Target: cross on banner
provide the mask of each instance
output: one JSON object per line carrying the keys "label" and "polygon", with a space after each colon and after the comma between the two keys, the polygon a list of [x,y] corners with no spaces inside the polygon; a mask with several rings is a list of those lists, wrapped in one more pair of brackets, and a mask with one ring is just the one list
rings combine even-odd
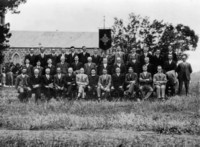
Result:
{"label": "cross on banner", "polygon": [[107,49],[111,48],[112,41],[111,34],[111,29],[99,29],[99,48],[103,50],[109,50]]}

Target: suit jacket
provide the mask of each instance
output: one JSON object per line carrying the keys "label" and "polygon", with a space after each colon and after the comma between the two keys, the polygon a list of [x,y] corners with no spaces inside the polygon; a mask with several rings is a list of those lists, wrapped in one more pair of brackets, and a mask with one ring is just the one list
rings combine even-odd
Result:
{"label": "suit jacket", "polygon": [[33,54],[32,56],[29,54],[25,56],[25,60],[28,59],[30,60],[30,64],[33,66],[37,65],[36,64],[37,56]]}
{"label": "suit jacket", "polygon": [[154,65],[150,63],[147,65],[147,72],[151,73],[151,75],[154,75],[156,73],[156,69]]}
{"label": "suit jacket", "polygon": [[38,76],[37,79],[35,75],[33,75],[30,79],[31,88],[33,88],[33,86],[38,84],[40,86],[38,87],[39,89],[42,85],[43,79],[42,81],[42,76]]}
{"label": "suit jacket", "polygon": [[170,61],[166,61],[164,64],[164,68],[163,66],[165,72],[171,71],[172,70],[176,70],[177,66],[175,61],[172,61],[170,65],[169,62]]}
{"label": "suit jacket", "polygon": [[[140,72],[140,78],[139,79],[140,85],[151,85],[152,81],[152,77],[151,73],[147,72],[146,77],[143,71],[141,74]],[[147,80],[148,79],[148,81],[144,81]]]}
{"label": "suit jacket", "polygon": [[161,85],[165,85],[167,83],[167,79],[165,74],[162,73],[158,74],[160,73],[156,73],[153,77],[154,86],[155,85],[157,85],[157,82],[162,82]]}
{"label": "suit jacket", "polygon": [[77,63],[77,65],[74,61],[71,65],[71,67],[72,67],[74,71],[81,70],[79,69],[83,67],[83,64],[80,62]]}
{"label": "suit jacket", "polygon": [[76,77],[76,81],[77,85],[88,85],[89,84],[88,75],[84,74],[77,74]]}
{"label": "suit jacket", "polygon": [[30,78],[33,74],[33,66],[29,64],[28,68],[25,64],[23,67],[24,68],[26,68],[27,72],[26,73]]}
{"label": "suit jacket", "polygon": [[[140,64],[143,65],[145,64],[145,55],[143,54],[141,55],[140,56]],[[152,56],[149,52],[147,55],[148,58],[149,56],[149,62],[152,63]]]}
{"label": "suit jacket", "polygon": [[47,65],[48,54],[47,56],[45,53],[43,57],[40,53],[37,57],[37,61],[38,59],[41,63],[41,66],[44,67]]}
{"label": "suit jacket", "polygon": [[98,84],[99,86],[103,86],[104,88],[108,88],[106,87],[110,88],[112,80],[112,79],[111,75],[107,74],[105,75],[101,75],[99,78]]}
{"label": "suit jacket", "polygon": [[115,71],[118,66],[121,70],[121,74],[125,74],[126,72],[126,66],[123,64],[122,63],[120,67],[116,64],[114,64],[112,68],[113,70],[112,69],[112,74],[115,74]]}
{"label": "suit jacket", "polygon": [[134,73],[129,74],[131,73],[126,74],[125,79],[125,83],[128,84],[131,82],[129,81],[135,81],[137,83],[138,78],[137,73],[136,73],[132,72]]}
{"label": "suit jacket", "polygon": [[57,66],[58,67],[62,68],[61,69],[61,73],[63,74],[67,74],[68,72],[69,64],[65,62],[64,64],[58,63]]}
{"label": "suit jacket", "polygon": [[90,74],[89,79],[89,84],[88,85],[92,87],[97,87],[98,85],[99,76],[98,75],[92,76]]}
{"label": "suit jacket", "polygon": [[[62,54],[59,54],[57,57],[57,63],[60,63],[61,62],[60,57],[61,59]],[[68,60],[68,55],[66,54],[64,54],[65,60],[66,63]]]}
{"label": "suit jacket", "polygon": [[86,63],[84,66],[85,74],[90,75],[91,75],[91,70],[94,69],[96,70],[97,68],[95,63],[91,63],[90,67],[89,64],[90,63]]}
{"label": "suit jacket", "polygon": [[67,62],[68,62],[71,66],[73,62],[75,62],[74,58],[75,60],[75,56],[78,56],[77,52],[76,54],[75,52],[73,56],[71,52],[68,56]]}
{"label": "suit jacket", "polygon": [[135,63],[131,61],[127,63],[127,72],[130,66],[131,67],[132,67],[134,72],[138,74],[139,76],[139,74],[142,70],[141,71],[141,66],[139,62],[136,61]]}
{"label": "suit jacket", "polygon": [[43,75],[42,78],[42,83],[44,87],[47,86],[49,86],[49,84],[54,84],[54,80],[53,76],[51,76],[50,74],[48,79],[46,75]]}
{"label": "suit jacket", "polygon": [[185,81],[185,77],[187,80],[190,80],[190,75],[192,72],[192,68],[190,63],[186,62],[185,61],[185,65],[183,62],[179,64],[176,70],[176,71],[178,74],[178,79],[183,81],[184,79]]}
{"label": "suit jacket", "polygon": [[[65,84],[66,86],[71,85],[75,85],[76,79],[76,75],[74,74],[69,75],[69,72],[65,77]],[[71,84],[68,84],[68,82],[71,82]]]}
{"label": "suit jacket", "polygon": [[52,63],[55,67],[57,65],[58,61],[58,57],[55,53],[55,55],[51,54],[49,56],[48,54],[48,59],[49,57],[52,61]]}
{"label": "suit jacket", "polygon": [[55,76],[54,74],[54,86],[56,87],[60,86],[58,87],[64,87],[65,83],[65,78],[64,74],[61,74],[61,76],[60,80],[57,73]]}
{"label": "suit jacket", "polygon": [[140,55],[136,53],[137,54],[132,55],[134,54],[130,54],[126,55],[129,56],[127,58],[127,62],[131,62],[134,55],[134,57],[135,57],[137,62],[140,62]]}
{"label": "suit jacket", "polygon": [[108,64],[106,65],[108,66],[104,67],[104,64],[100,64],[102,65],[99,65],[98,70],[98,75],[102,75],[103,73],[102,72],[105,67],[107,70],[107,74],[111,74],[113,72],[111,70],[112,66]]}
{"label": "suit jacket", "polygon": [[33,69],[34,72],[35,69],[39,69],[39,75],[42,76],[44,72],[44,68],[42,66],[38,67],[36,65]]}
{"label": "suit jacket", "polygon": [[30,85],[30,81],[28,80],[30,80],[29,76],[25,74],[24,78],[23,79],[22,74],[21,74],[17,76],[15,86],[16,88],[20,87],[24,88],[22,87],[29,87]]}
{"label": "suit jacket", "polygon": [[101,63],[101,59],[102,60],[100,56],[98,54],[97,56],[93,55],[92,56],[92,62],[96,64],[96,65],[98,68]]}
{"label": "suit jacket", "polygon": [[115,75],[112,75],[112,86],[116,89],[118,89],[120,85],[121,86],[123,87],[124,86],[125,78],[123,74],[120,74],[118,77],[117,74],[113,74]]}
{"label": "suit jacket", "polygon": [[53,65],[50,67],[48,65],[44,68],[47,69],[45,68],[50,68],[50,76],[51,75],[55,75],[56,73],[56,69],[54,65]]}
{"label": "suit jacket", "polygon": [[155,54],[152,58],[152,63],[156,69],[158,65],[159,67],[159,65],[163,67],[164,63],[164,59],[163,56],[160,55],[158,58]]}
{"label": "suit jacket", "polygon": [[[174,52],[172,52],[173,58],[173,60],[176,64],[178,60],[176,53]],[[168,58],[169,52],[166,53],[164,59],[165,57],[165,61],[168,61]]]}
{"label": "suit jacket", "polygon": [[79,54],[79,61],[82,62],[83,65],[88,62],[87,58],[90,57],[90,54],[86,52],[85,55],[82,53]]}

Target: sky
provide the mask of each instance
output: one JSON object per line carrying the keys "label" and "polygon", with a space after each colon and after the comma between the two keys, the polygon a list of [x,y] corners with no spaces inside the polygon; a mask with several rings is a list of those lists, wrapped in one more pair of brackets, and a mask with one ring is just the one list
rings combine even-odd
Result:
{"label": "sky", "polygon": [[200,0],[27,0],[27,3],[21,5],[18,9],[22,12],[19,14],[14,14],[8,13],[6,16],[6,21],[11,23],[11,30],[21,30],[44,31],[60,31],[85,32],[89,31],[94,32],[98,32],[98,28],[103,27],[103,18],[105,15],[106,21],[106,27],[111,27],[113,24],[114,17],[122,18],[126,23],[128,20],[128,14],[133,12],[142,16],[147,16],[153,19],[163,20],[174,24],[182,23],[189,26],[197,32],[197,34],[200,34]]}

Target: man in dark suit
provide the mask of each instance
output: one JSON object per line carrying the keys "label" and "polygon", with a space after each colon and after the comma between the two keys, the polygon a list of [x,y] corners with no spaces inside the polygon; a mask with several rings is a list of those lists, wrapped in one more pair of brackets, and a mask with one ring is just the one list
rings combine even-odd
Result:
{"label": "man in dark suit", "polygon": [[47,67],[46,65],[45,69],[48,68],[50,69],[50,75],[54,76],[56,72],[56,68],[52,63],[52,59],[50,57],[47,61]]}
{"label": "man in dark suit", "polygon": [[140,83],[140,87],[139,87],[142,94],[142,98],[144,99],[148,99],[151,95],[153,91],[152,84],[152,77],[151,72],[150,74],[147,70],[147,66],[145,65],[143,65],[143,71],[144,72],[140,73],[139,81]]}
{"label": "man in dark suit", "polygon": [[112,71],[111,67],[112,66],[108,64],[108,59],[107,58],[103,58],[102,65],[101,63],[99,67],[98,68],[98,72],[97,70],[98,74],[98,75],[102,75],[103,73],[103,69],[107,69],[107,73],[110,74],[111,74],[111,69]]}
{"label": "man in dark suit", "polygon": [[39,75],[42,76],[44,72],[44,69],[41,65],[41,61],[39,59],[36,63],[36,65],[37,66],[33,67],[33,72],[36,68],[39,69]]}
{"label": "man in dark suit", "polygon": [[87,87],[88,89],[88,96],[92,98],[95,98],[97,95],[97,90],[99,77],[100,76],[96,75],[96,69],[92,69],[91,71],[91,75],[88,77],[89,81],[89,83]]}
{"label": "man in dark suit", "polygon": [[32,93],[35,93],[35,102],[37,103],[40,98],[41,100],[41,92],[42,82],[42,78],[43,77],[39,76],[39,70],[37,69],[34,70],[34,75],[32,76],[30,81],[32,90]]}
{"label": "man in dark suit", "polygon": [[170,45],[169,44],[168,51],[165,55],[165,61],[169,60],[168,59],[168,56],[169,54],[172,55],[173,58],[172,58],[175,63],[179,62],[178,61],[177,55],[176,54],[173,50],[172,46]]}
{"label": "man in dark suit", "polygon": [[65,75],[67,74],[69,66],[69,64],[65,62],[65,57],[61,56],[60,62],[61,60],[61,62],[57,64],[58,65],[56,66],[61,68],[61,73]]}
{"label": "man in dark suit", "polygon": [[75,57],[79,55],[75,52],[75,47],[73,46],[70,48],[71,52],[68,56],[68,60],[67,61],[70,65],[71,67],[72,63],[76,62],[75,61]]}
{"label": "man in dark suit", "polygon": [[91,70],[94,69],[96,70],[97,68],[96,69],[96,64],[92,62],[92,57],[88,57],[88,63],[85,63],[84,68],[85,74],[87,74],[89,76],[91,74]]}
{"label": "man in dark suit", "polygon": [[145,60],[145,64],[144,64],[147,68],[147,72],[151,73],[151,75],[154,75],[155,73],[155,66],[154,65],[150,63],[150,61],[149,57],[146,57]]}
{"label": "man in dark suit", "polygon": [[37,57],[37,62],[39,60],[41,62],[41,66],[44,68],[47,64],[47,61],[48,57],[45,53],[45,50],[42,46],[40,49],[40,53]]}
{"label": "man in dark suit", "polygon": [[61,68],[59,67],[58,66],[56,70],[57,72],[56,76],[55,74],[54,77],[54,85],[56,94],[56,98],[59,99],[63,97],[64,88],[65,84],[65,78],[64,74],[61,73]]}
{"label": "man in dark suit", "polygon": [[121,58],[119,56],[116,60],[116,64],[114,64],[112,70],[113,68],[112,74],[115,74],[116,72],[116,68],[120,68],[120,70],[121,74],[125,74],[126,73],[126,69],[125,65],[121,62]]}
{"label": "man in dark suit", "polygon": [[76,77],[74,73],[73,74],[73,70],[70,66],[70,68],[68,68],[68,72],[65,78],[65,87],[67,91],[66,96],[71,98],[74,93],[76,86]]}
{"label": "man in dark suit", "polygon": [[71,66],[72,67],[74,72],[77,73],[79,73],[80,68],[84,67],[83,66],[83,65],[80,61],[79,63],[79,58],[76,54],[75,58],[75,62],[72,63]]}
{"label": "man in dark suit", "polygon": [[160,65],[162,68],[164,64],[164,59],[162,55],[161,57],[161,52],[158,48],[155,53],[155,55],[153,55],[152,60],[152,64],[153,64],[155,68],[155,72],[157,67],[158,66]]}
{"label": "man in dark suit", "polygon": [[29,59],[31,65],[34,66],[36,65],[36,59],[37,57],[34,53],[34,49],[32,47],[30,50],[30,54],[29,54],[25,56],[25,60],[28,59]]}
{"label": "man in dark suit", "polygon": [[42,79],[43,83],[42,81],[43,85],[43,92],[48,102],[54,95],[54,87],[53,83],[54,85],[54,80],[52,75],[50,75],[50,70],[51,69],[47,68],[45,70],[45,75],[42,76],[43,80]]}
{"label": "man in dark suit", "polygon": [[99,54],[98,56],[98,49],[94,49],[94,54],[92,56],[92,62],[96,64],[97,68],[98,68],[101,63],[101,58]]}
{"label": "man in dark suit", "polygon": [[111,93],[113,97],[118,97],[122,98],[124,93],[124,86],[125,78],[123,74],[122,75],[119,67],[116,68],[116,73],[112,75],[112,88],[111,86],[112,93]]}
{"label": "man in dark suit", "polygon": [[68,59],[68,55],[66,53],[67,48],[66,50],[66,48],[62,48],[61,51],[61,55],[60,53],[57,57],[57,63],[62,62],[60,61],[61,57],[65,57],[66,62]]}
{"label": "man in dark suit", "polygon": [[142,54],[141,53],[140,60],[140,64],[143,65],[145,64],[145,58],[148,57],[149,58],[149,62],[152,63],[152,55],[148,52],[148,48],[146,47],[145,46]]}
{"label": "man in dark suit", "polygon": [[190,75],[192,72],[192,68],[190,63],[186,62],[187,58],[187,55],[183,55],[182,58],[182,60],[183,62],[179,64],[176,71],[178,74],[179,85],[179,89],[178,93],[181,94],[182,90],[183,83],[185,84],[186,94],[186,96],[189,92]]}
{"label": "man in dark suit", "polygon": [[29,82],[30,78],[26,73],[26,68],[22,68],[22,72],[21,74],[17,76],[15,84],[15,86],[19,94],[19,96],[18,97],[20,101],[27,101],[31,94],[30,81]]}
{"label": "man in dark suit", "polygon": [[125,77],[125,94],[131,96],[131,97],[135,97],[137,92],[138,92],[138,88],[137,84],[138,82],[138,78],[137,73],[135,73],[132,67],[129,67],[128,72]]}
{"label": "man in dark suit", "polygon": [[26,74],[30,77],[32,77],[33,73],[33,67],[30,63],[30,61],[28,57],[26,60],[25,58],[25,66],[24,64],[23,68],[26,68]]}
{"label": "man in dark suit", "polygon": [[140,62],[140,57],[138,53],[136,53],[136,48],[132,48],[130,55],[129,53],[127,59],[127,63],[132,61],[132,57],[133,58],[138,62]]}
{"label": "man in dark suit", "polygon": [[57,65],[58,61],[58,56],[56,55],[56,51],[57,50],[53,49],[52,48],[51,53],[52,54],[48,55],[48,59],[49,57],[52,61],[52,63],[55,67]]}
{"label": "man in dark suit", "polygon": [[168,54],[168,59],[169,60],[165,61],[164,66],[165,67],[163,67],[165,72],[171,71],[172,70],[176,70],[177,66],[175,61],[173,61],[173,55],[172,54]]}
{"label": "man in dark suit", "polygon": [[127,63],[127,72],[129,68],[132,67],[134,72],[138,74],[136,75],[139,75],[141,71],[141,66],[139,62],[137,61],[135,56],[133,56],[131,60]]}
{"label": "man in dark suit", "polygon": [[83,46],[82,49],[82,53],[79,54],[79,58],[81,63],[82,63],[84,66],[86,62],[87,64],[87,60],[89,56],[90,58],[90,54],[86,52],[88,51],[87,50],[85,46]]}

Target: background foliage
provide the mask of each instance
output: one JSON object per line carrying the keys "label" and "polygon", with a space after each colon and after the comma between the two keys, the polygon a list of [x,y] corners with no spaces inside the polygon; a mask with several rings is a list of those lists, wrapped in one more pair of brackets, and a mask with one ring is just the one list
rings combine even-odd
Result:
{"label": "background foliage", "polygon": [[113,46],[121,46],[125,51],[129,51],[131,47],[135,47],[139,49],[143,48],[144,45],[148,47],[149,47],[150,50],[154,50],[158,48],[165,52],[169,45],[171,44],[174,50],[177,49],[181,49],[181,51],[189,50],[191,49],[195,49],[197,46],[198,40],[198,36],[196,35],[194,30],[190,29],[190,27],[182,24],[175,25],[161,21],[155,19],[155,20],[151,21],[149,17],[142,17],[133,13],[132,12],[129,16],[128,22],[126,24],[122,19],[116,18],[114,18],[114,24],[112,27]]}

